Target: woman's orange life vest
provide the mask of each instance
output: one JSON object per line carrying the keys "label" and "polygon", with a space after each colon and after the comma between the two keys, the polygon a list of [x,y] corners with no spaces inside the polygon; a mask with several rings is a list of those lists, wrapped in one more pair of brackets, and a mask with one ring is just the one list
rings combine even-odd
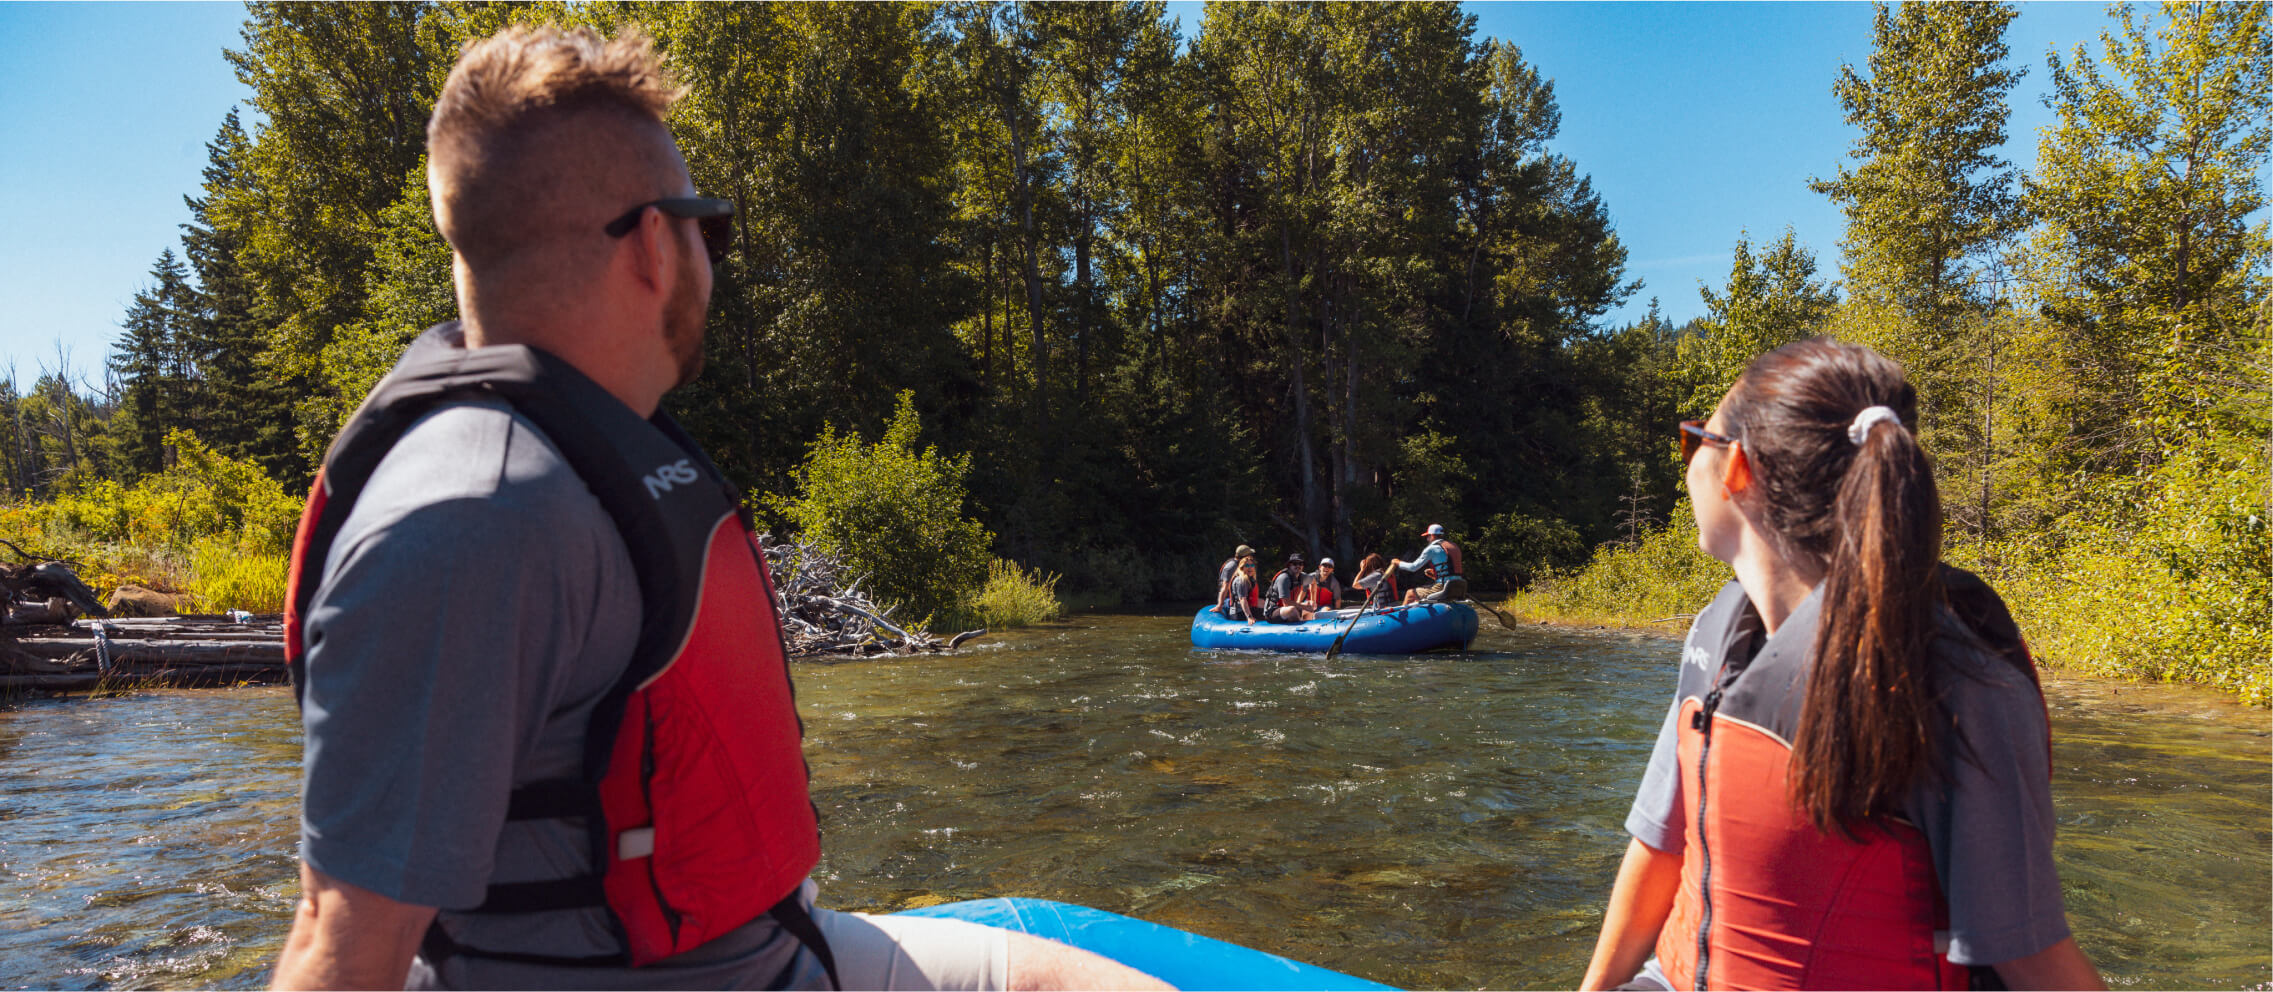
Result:
{"label": "woman's orange life vest", "polygon": [[[1790,796],[1791,735],[1806,688],[1811,652],[1764,649],[1746,658],[1753,637],[1736,625],[1758,621],[1742,615],[1743,590],[1732,581],[1690,634],[1676,725],[1684,847],[1679,889],[1656,945],[1657,958],[1673,988],[1792,989],[1965,989],[1971,970],[1946,959],[1948,911],[1925,835],[1913,825],[1890,816],[1851,826],[1854,835],[1819,830]],[[1944,565],[1941,576],[1951,611],[1986,645],[2035,677],[2025,646],[2001,600],[1973,575]],[[1809,646],[1816,615],[1812,599],[1786,620],[1776,639]]]}
{"label": "woman's orange life vest", "polygon": [[[1656,942],[1659,961],[1674,988],[1789,989],[1967,989],[1968,968],[1950,963],[1936,947],[1936,935],[1949,926],[1931,855],[1922,832],[1899,820],[1856,826],[1853,840],[1836,831],[1822,832],[1787,798],[1790,744],[1760,726],[1706,711],[1704,703],[1691,697],[1678,718],[1686,842],[1676,902]],[[1702,982],[1700,965],[1710,966]]]}
{"label": "woman's orange life vest", "polygon": [[493,885],[479,912],[539,912],[605,906],[619,925],[627,948],[622,956],[574,960],[457,945],[437,925],[429,931],[426,951],[585,964],[644,965],[700,946],[769,912],[834,968],[795,895],[820,856],[820,843],[772,585],[732,489],[667,415],[645,421],[571,366],[540,350],[519,346],[463,349],[453,321],[422,334],[334,441],[313,488],[295,538],[285,623],[287,655],[296,691],[304,685],[310,653],[305,622],[329,548],[368,478],[390,448],[422,415],[452,400],[503,399],[540,428],[613,517],[635,566],[644,608],[636,650],[614,688],[594,710],[587,730],[582,778],[521,784],[510,797],[508,819],[580,819],[591,833],[593,861],[588,873],[555,880]]}

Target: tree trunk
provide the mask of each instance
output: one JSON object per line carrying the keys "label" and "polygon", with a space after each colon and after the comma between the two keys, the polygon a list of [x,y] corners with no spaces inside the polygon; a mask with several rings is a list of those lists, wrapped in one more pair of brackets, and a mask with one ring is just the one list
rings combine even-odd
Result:
{"label": "tree trunk", "polygon": [[1022,241],[1023,277],[1027,298],[1034,391],[1033,400],[1038,420],[1046,419],[1048,411],[1047,390],[1048,344],[1044,329],[1042,287],[1038,269],[1038,234],[1036,230],[1030,168],[1026,158],[1028,135],[1014,103],[1005,107],[1011,138],[1013,183]]}
{"label": "tree trunk", "polygon": [[1304,367],[1306,363],[1300,333],[1299,281],[1294,268],[1290,234],[1283,222],[1280,227],[1283,276],[1286,282],[1285,315],[1291,385],[1293,394],[1301,490],[1301,532],[1306,543],[1305,554],[1316,555],[1320,546],[1318,498],[1310,413]]}

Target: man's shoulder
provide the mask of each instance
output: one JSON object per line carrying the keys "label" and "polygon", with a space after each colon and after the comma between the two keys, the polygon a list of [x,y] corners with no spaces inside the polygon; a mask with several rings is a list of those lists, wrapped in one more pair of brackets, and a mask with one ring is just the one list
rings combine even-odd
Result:
{"label": "man's shoulder", "polygon": [[383,504],[396,496],[426,503],[476,499],[515,512],[548,507],[598,509],[597,502],[549,437],[533,423],[501,401],[473,400],[446,405],[421,416],[376,465],[357,510],[377,496]]}
{"label": "man's shoulder", "polygon": [[[379,461],[343,525],[334,557],[357,541],[382,534],[405,536],[410,532],[441,530],[435,537],[473,543],[520,540],[534,535],[564,536],[614,529],[612,523],[588,487],[542,430],[501,401],[473,400],[442,406],[418,419]],[[532,552],[547,541],[520,545]]]}

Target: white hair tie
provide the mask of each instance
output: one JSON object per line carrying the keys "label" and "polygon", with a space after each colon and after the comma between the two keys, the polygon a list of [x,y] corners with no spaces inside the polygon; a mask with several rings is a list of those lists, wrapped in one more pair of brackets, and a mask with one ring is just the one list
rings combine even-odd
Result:
{"label": "white hair tie", "polygon": [[1873,405],[1859,412],[1847,429],[1847,435],[1852,443],[1859,446],[1865,442],[1873,426],[1882,421],[1890,421],[1899,425],[1900,421],[1898,414],[1892,409],[1883,405]]}

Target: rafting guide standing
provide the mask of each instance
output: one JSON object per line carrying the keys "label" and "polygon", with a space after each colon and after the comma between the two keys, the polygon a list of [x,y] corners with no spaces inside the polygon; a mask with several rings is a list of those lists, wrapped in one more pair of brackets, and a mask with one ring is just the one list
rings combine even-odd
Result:
{"label": "rafting guide standing", "polygon": [[429,120],[429,177],[437,226],[452,247],[460,319],[425,332],[360,408],[330,450],[295,543],[286,637],[305,729],[301,897],[273,979],[280,988],[1158,987],[1145,975],[1065,945],[959,921],[836,913],[813,906],[819,839],[771,585],[732,490],[658,403],[698,373],[713,265],[728,248],[733,204],[699,196],[663,118],[680,93],[644,35],[513,28],[465,48]]}

